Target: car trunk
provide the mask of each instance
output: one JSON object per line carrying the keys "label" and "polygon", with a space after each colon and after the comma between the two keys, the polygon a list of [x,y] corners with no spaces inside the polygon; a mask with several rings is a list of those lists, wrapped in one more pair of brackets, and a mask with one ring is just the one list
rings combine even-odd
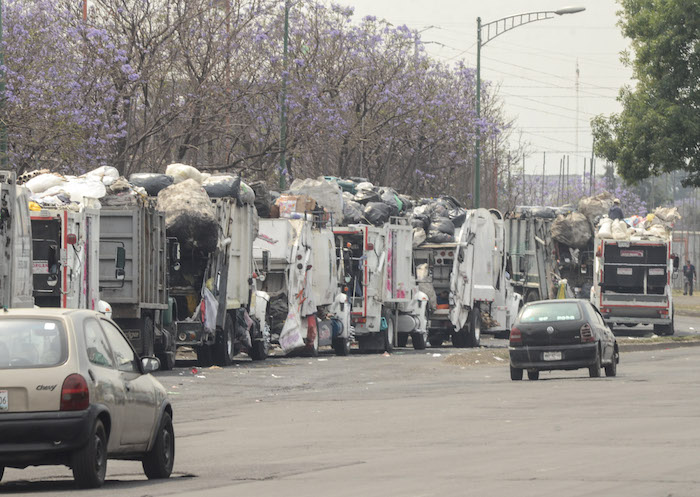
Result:
{"label": "car trunk", "polygon": [[580,334],[580,329],[583,324],[579,319],[574,321],[545,322],[533,323],[522,323],[517,325],[521,332],[522,336],[522,345],[527,346],[571,345],[581,343]]}

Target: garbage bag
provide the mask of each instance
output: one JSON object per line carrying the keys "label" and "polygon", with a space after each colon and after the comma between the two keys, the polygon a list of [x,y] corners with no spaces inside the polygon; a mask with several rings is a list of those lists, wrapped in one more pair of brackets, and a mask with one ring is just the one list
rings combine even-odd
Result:
{"label": "garbage bag", "polygon": [[426,241],[427,237],[426,231],[421,227],[418,227],[413,229],[413,244],[412,244],[414,248],[418,247]]}
{"label": "garbage bag", "polygon": [[394,212],[391,214],[394,216],[398,216],[403,210],[403,203],[398,196],[398,195],[393,189],[389,188],[384,188],[379,191],[381,201],[390,206]]}
{"label": "garbage bag", "polygon": [[380,226],[389,221],[393,211],[393,208],[382,202],[370,202],[365,208],[363,214],[364,219],[370,224],[377,226]]}
{"label": "garbage bag", "polygon": [[179,163],[174,163],[167,166],[165,174],[173,177],[175,185],[188,179],[192,179],[201,185],[204,179],[201,172],[191,166]]}
{"label": "garbage bag", "polygon": [[157,196],[160,191],[174,184],[174,178],[165,174],[147,173],[134,173],[129,178],[130,183],[135,186],[144,188],[149,196]]}
{"label": "garbage bag", "polygon": [[289,193],[295,195],[304,195],[311,198],[328,212],[332,214],[333,218],[338,221],[343,219],[343,193],[341,188],[337,183],[320,178],[316,179],[294,180],[289,189]]}
{"label": "garbage bag", "polygon": [[117,180],[120,176],[120,175],[117,169],[111,166],[101,166],[89,172],[82,176],[83,177],[96,180],[102,182],[105,186],[109,186]]}
{"label": "garbage bag", "polygon": [[614,219],[612,223],[612,235],[614,239],[619,240],[624,240],[628,239],[627,225],[622,221],[618,219]]}
{"label": "garbage bag", "polygon": [[449,218],[445,217],[440,217],[436,218],[433,218],[429,228],[430,232],[436,231],[442,233],[450,235],[454,235],[455,231],[455,226]]}
{"label": "garbage bag", "polygon": [[255,199],[255,195],[254,191],[248,184],[241,180],[240,184],[240,188],[239,199],[242,203],[250,205],[254,205]]}
{"label": "garbage bag", "polygon": [[265,182],[261,181],[250,182],[250,186],[254,192],[255,198],[254,205],[258,213],[261,218],[270,218],[270,210],[273,203],[270,193],[267,188]]}
{"label": "garbage bag", "polygon": [[73,202],[83,203],[86,198],[99,199],[106,195],[106,187],[100,180],[84,178],[76,178],[68,181],[60,186],[64,192],[70,196],[70,200]]}
{"label": "garbage bag", "polygon": [[590,224],[586,216],[578,212],[574,212],[565,216],[559,215],[552,224],[551,229],[552,238],[557,241],[571,247],[580,249],[585,247],[592,238],[592,232]]}
{"label": "garbage bag", "polygon": [[421,228],[425,230],[429,229],[430,223],[431,222],[430,217],[423,215],[413,213],[409,218],[410,225],[414,228]]}
{"label": "garbage bag", "polygon": [[675,222],[681,219],[681,216],[679,212],[677,207],[657,207],[654,211],[654,219],[660,220],[662,224],[668,227],[672,227]]}
{"label": "garbage bag", "polygon": [[438,231],[430,230],[427,237],[427,242],[434,243],[451,243],[455,242],[454,236],[449,234]]}
{"label": "garbage bag", "polygon": [[219,228],[212,202],[203,187],[194,180],[189,179],[164,189],[158,195],[157,208],[165,213],[165,221],[167,234],[177,238],[184,250],[195,250],[208,254],[217,248]]}
{"label": "garbage bag", "polygon": [[467,212],[466,209],[459,207],[460,208],[453,209],[448,212],[448,217],[452,222],[455,228],[461,227],[466,219]]}
{"label": "garbage bag", "polygon": [[609,239],[613,238],[612,231],[612,221],[609,217],[605,217],[600,220],[597,237],[603,239]]}
{"label": "garbage bag", "polygon": [[64,184],[66,180],[63,176],[52,173],[45,173],[34,177],[26,182],[25,186],[31,193],[35,194],[42,193],[52,187]]}
{"label": "garbage bag", "polygon": [[592,225],[596,225],[598,221],[602,216],[607,215],[613,204],[614,196],[608,192],[603,192],[595,196],[589,197],[585,197],[579,200],[578,207],[578,212],[586,216]]}
{"label": "garbage bag", "polygon": [[357,224],[362,223],[363,217],[363,206],[355,201],[345,201],[343,208],[343,225]]}
{"label": "garbage bag", "polygon": [[358,189],[358,190],[355,196],[355,201],[361,204],[366,205],[372,203],[381,202],[381,198],[379,194],[373,190],[365,189]]}
{"label": "garbage bag", "polygon": [[240,176],[228,175],[215,175],[203,181],[202,186],[210,198],[234,198],[239,199],[241,187],[241,180]]}
{"label": "garbage bag", "polygon": [[400,195],[398,195],[403,204],[403,212],[408,212],[412,210],[414,206],[413,201],[408,196],[399,194]]}
{"label": "garbage bag", "polygon": [[285,321],[283,328],[280,333],[279,339],[279,343],[282,349],[285,353],[289,353],[306,345],[302,337],[301,331],[302,327],[301,320],[296,311],[290,310]]}

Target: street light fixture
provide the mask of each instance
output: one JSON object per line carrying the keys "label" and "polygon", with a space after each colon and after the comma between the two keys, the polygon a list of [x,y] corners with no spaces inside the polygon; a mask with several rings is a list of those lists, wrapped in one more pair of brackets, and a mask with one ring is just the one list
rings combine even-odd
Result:
{"label": "street light fixture", "polygon": [[[480,207],[480,189],[481,133],[480,129],[481,107],[480,97],[481,93],[481,80],[480,71],[481,47],[496,37],[508,31],[526,24],[542,20],[552,19],[555,15],[558,16],[569,14],[573,14],[585,11],[585,7],[567,7],[556,10],[550,11],[540,11],[524,13],[508,16],[482,25],[481,18],[477,17],[477,74],[476,89],[477,123],[476,130],[477,134],[476,145],[475,177],[474,192],[474,208]],[[482,38],[482,29],[486,29],[486,36]]]}

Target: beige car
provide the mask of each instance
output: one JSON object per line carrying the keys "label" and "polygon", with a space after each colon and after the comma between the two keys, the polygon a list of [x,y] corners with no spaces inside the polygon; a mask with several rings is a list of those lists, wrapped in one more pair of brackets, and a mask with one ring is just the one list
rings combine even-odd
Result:
{"label": "beige car", "polygon": [[0,310],[0,479],[5,467],[20,468],[36,465],[66,465],[71,467],[77,484],[82,488],[99,487],[104,483],[107,458],[141,460],[147,478],[168,478],[172,472],[175,444],[172,422],[172,408],[164,387],[149,373],[160,367],[156,357],[139,358],[116,324],[98,312],[85,310],[55,309]]}

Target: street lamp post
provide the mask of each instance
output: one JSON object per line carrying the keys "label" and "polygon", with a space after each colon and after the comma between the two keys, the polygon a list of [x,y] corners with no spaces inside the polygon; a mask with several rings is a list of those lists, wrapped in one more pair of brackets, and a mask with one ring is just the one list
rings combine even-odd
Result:
{"label": "street lamp post", "polygon": [[[542,11],[523,13],[505,17],[482,25],[481,17],[477,17],[477,56],[476,79],[476,114],[477,112],[476,139],[475,178],[474,189],[474,208],[480,207],[480,173],[481,151],[481,129],[480,125],[481,113],[481,78],[480,74],[481,66],[481,48],[488,42],[501,34],[526,24],[542,20],[550,19],[561,15],[578,13],[584,11],[586,7],[568,7],[553,11]],[[482,29],[486,29],[486,36],[482,37]]]}

